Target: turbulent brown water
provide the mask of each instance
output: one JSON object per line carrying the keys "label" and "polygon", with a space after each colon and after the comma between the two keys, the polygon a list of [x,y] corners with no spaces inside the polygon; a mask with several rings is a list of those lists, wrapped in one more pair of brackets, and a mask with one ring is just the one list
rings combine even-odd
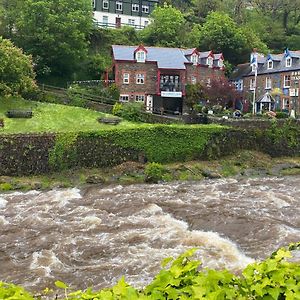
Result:
{"label": "turbulent brown water", "polygon": [[228,268],[236,272],[255,259],[263,259],[279,246],[300,240],[300,176],[293,177],[273,178],[210,180],[199,182],[169,183],[165,184],[93,187],[82,190],[74,188],[44,192],[36,191],[21,193],[0,194],[0,280],[21,284],[32,290],[40,290],[47,286],[52,287],[55,280],[61,280],[76,288],[85,288],[92,285],[97,289],[114,284],[122,275],[126,275],[126,280],[136,286],[146,285],[159,270],[161,259],[170,256],[175,256],[192,247],[199,247],[197,254],[205,266],[213,268]]}

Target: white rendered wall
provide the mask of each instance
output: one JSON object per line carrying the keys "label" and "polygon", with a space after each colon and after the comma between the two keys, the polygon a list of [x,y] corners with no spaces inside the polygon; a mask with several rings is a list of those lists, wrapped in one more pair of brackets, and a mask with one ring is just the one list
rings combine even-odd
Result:
{"label": "white rendered wall", "polygon": [[95,11],[94,14],[94,18],[96,22],[103,23],[103,16],[107,16],[109,25],[117,23],[116,22],[116,17],[121,18],[121,26],[128,25],[129,25],[129,19],[134,20],[134,24],[135,26],[139,26],[143,27],[148,25],[146,24],[145,26],[145,21],[149,23],[148,24],[150,23],[150,18],[145,17],[133,16],[121,14],[112,13]]}

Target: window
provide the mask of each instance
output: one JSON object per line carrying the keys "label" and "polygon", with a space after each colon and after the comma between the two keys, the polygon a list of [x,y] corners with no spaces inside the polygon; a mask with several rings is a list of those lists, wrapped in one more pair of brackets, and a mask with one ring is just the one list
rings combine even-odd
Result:
{"label": "window", "polygon": [[132,4],[132,11],[135,12],[139,12],[139,4]]}
{"label": "window", "polygon": [[250,90],[254,90],[255,88],[255,78],[251,78],[250,81]]}
{"label": "window", "polygon": [[129,84],[130,76],[130,74],[128,73],[124,73],[123,76],[123,84]]}
{"label": "window", "polygon": [[137,74],[136,79],[136,84],[144,84],[144,78],[145,80],[144,74]]}
{"label": "window", "polygon": [[206,82],[207,87],[211,87],[211,80],[209,77]]}
{"label": "window", "polygon": [[150,13],[149,12],[149,6],[145,5],[142,5],[142,12],[146,14]]}
{"label": "window", "polygon": [[129,100],[129,95],[120,95],[120,99],[119,97],[120,102],[128,102]]}
{"label": "window", "polygon": [[207,60],[207,65],[210,67],[214,66],[213,65],[213,58],[212,57],[208,57]]}
{"label": "window", "polygon": [[287,57],[286,60],[286,67],[291,67],[292,65],[292,58],[291,57]]}
{"label": "window", "polygon": [[284,109],[289,110],[290,106],[290,102],[288,98],[283,98],[282,105],[282,109]]}
{"label": "window", "polygon": [[132,26],[136,25],[135,24],[135,20],[133,19],[128,19],[128,24]]}
{"label": "window", "polygon": [[284,88],[286,88],[290,87],[291,81],[291,76],[289,75],[285,75],[284,78]]}
{"label": "window", "polygon": [[109,9],[109,2],[107,0],[103,0],[103,9]]}
{"label": "window", "polygon": [[96,0],[92,0],[92,6],[95,10],[96,6]]}
{"label": "window", "polygon": [[271,89],[272,87],[272,81],[271,77],[266,77],[266,81],[265,88],[267,89]]}
{"label": "window", "polygon": [[218,61],[218,65],[221,69],[222,68],[224,67],[224,63],[222,59],[219,59]]}
{"label": "window", "polygon": [[103,23],[103,25],[108,25],[108,16],[104,16],[102,17]]}
{"label": "window", "polygon": [[197,54],[193,54],[191,57],[191,61],[195,66],[198,62],[198,55]]}
{"label": "window", "polygon": [[116,10],[122,11],[122,2],[116,2]]}
{"label": "window", "polygon": [[267,69],[273,69],[273,61],[272,60],[268,60],[267,65]]}
{"label": "window", "polygon": [[136,58],[137,62],[145,62],[145,52],[143,51],[139,51],[137,52],[136,53]]}
{"label": "window", "polygon": [[196,84],[197,82],[197,80],[195,76],[191,76],[191,82],[192,84]]}
{"label": "window", "polygon": [[135,97],[135,101],[138,102],[144,102],[145,98],[145,96],[143,95],[136,95]]}

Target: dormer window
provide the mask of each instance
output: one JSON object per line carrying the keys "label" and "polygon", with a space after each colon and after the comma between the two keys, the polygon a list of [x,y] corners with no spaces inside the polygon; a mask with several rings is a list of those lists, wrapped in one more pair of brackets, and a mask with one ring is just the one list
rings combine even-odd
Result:
{"label": "dormer window", "polygon": [[208,57],[207,60],[207,65],[211,68],[213,65],[213,58],[212,57]]}
{"label": "dormer window", "polygon": [[252,72],[255,72],[257,69],[257,65],[256,64],[252,64],[251,68],[252,66]]}
{"label": "dormer window", "polygon": [[137,62],[145,62],[146,58],[146,53],[143,51],[137,51],[136,54],[136,58]]}
{"label": "dormer window", "polygon": [[273,69],[273,61],[272,60],[268,60],[267,65],[267,69]]}
{"label": "dormer window", "polygon": [[192,65],[196,65],[198,62],[198,55],[197,54],[193,54],[191,57],[191,62],[194,64]]}
{"label": "dormer window", "polygon": [[292,58],[291,57],[287,57],[286,60],[286,67],[291,67],[292,65]]}
{"label": "dormer window", "polygon": [[224,67],[224,63],[223,59],[219,59],[218,62],[218,67],[223,68]]}

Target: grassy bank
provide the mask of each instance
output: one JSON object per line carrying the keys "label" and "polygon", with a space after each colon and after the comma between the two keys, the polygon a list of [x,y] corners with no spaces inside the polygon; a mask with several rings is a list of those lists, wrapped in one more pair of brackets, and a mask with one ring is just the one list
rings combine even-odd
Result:
{"label": "grassy bank", "polygon": [[[282,158],[272,158],[268,155],[259,152],[249,151],[243,151],[236,155],[223,158],[219,160],[205,161],[193,161],[180,163],[164,164],[161,165],[163,169],[162,180],[166,182],[173,181],[196,180],[201,180],[209,178],[223,178],[235,176],[242,177],[273,176],[300,175],[300,157],[292,158],[288,157]],[[0,176],[0,191],[23,190],[37,189],[42,190],[53,188],[60,188],[77,186],[82,187],[88,184],[126,184],[143,183],[147,181],[147,176],[145,172],[147,165],[135,162],[126,162],[112,168],[100,168],[71,170],[67,170],[55,173],[45,175],[16,177]]]}
{"label": "grassy bank", "polygon": [[[0,98],[0,119],[4,119],[4,127],[0,129],[0,134],[32,133],[55,132],[67,132],[92,131],[113,128],[113,125],[100,124],[97,120],[100,117],[108,116],[106,114],[87,109],[77,107],[55,104],[30,101],[15,97],[10,97],[8,98]],[[9,110],[33,110],[33,117],[27,119],[7,118],[5,114]],[[123,120],[117,127],[134,127],[134,124]]]}

